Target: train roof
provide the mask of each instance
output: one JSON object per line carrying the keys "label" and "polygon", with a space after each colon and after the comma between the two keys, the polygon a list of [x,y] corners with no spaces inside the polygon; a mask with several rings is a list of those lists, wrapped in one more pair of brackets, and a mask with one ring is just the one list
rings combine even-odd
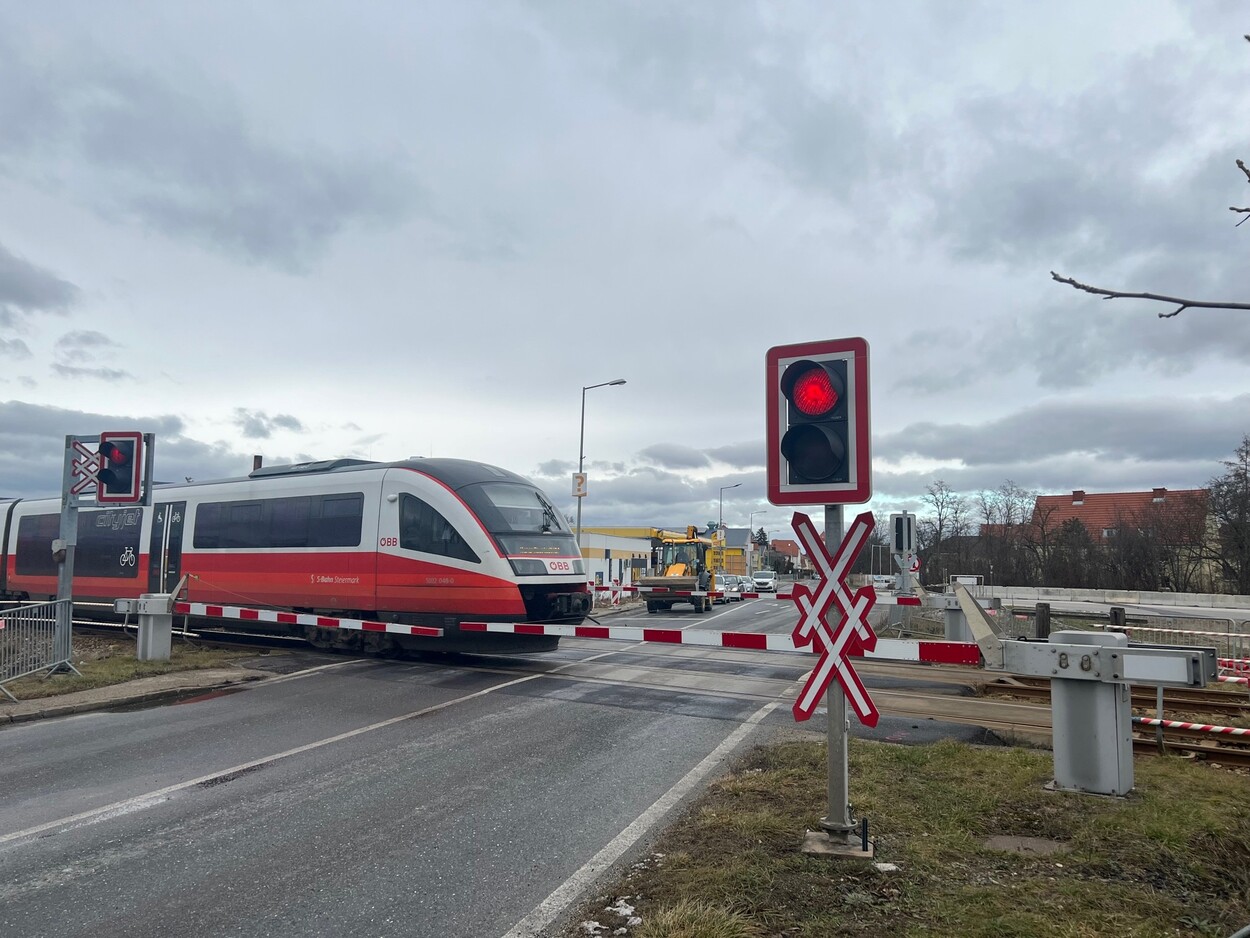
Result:
{"label": "train roof", "polygon": [[[516,473],[493,465],[470,460],[447,458],[426,458],[416,457],[401,461],[385,462],[346,458],[261,467],[246,476],[178,482],[155,481],[152,488],[156,491],[274,479],[319,476],[392,468],[409,469],[438,480],[454,491],[468,485],[485,482],[506,482],[534,485],[532,481]],[[11,498],[0,496],[0,505],[12,501],[38,501],[57,497]],[[83,508],[102,507],[88,501],[81,504]]]}
{"label": "train roof", "polygon": [[532,484],[529,480],[516,473],[488,464],[470,460],[446,458],[413,458],[394,462],[379,462],[355,459],[340,459],[310,462],[281,466],[260,467],[245,478],[252,479],[346,473],[373,469],[396,468],[413,470],[437,479],[453,489],[476,483],[498,481]]}

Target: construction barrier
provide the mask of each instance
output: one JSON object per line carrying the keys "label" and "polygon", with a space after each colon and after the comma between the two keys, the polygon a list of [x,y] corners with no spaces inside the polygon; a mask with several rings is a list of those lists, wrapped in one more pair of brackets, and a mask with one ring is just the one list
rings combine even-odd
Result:
{"label": "construction barrier", "polygon": [[64,617],[67,624],[62,635],[57,630],[58,611],[62,605],[70,606],[70,599],[49,602],[11,606],[0,611],[0,691],[12,701],[17,699],[4,687],[5,683],[28,675],[45,671],[52,673],[64,667],[72,670],[72,626],[68,613]]}
{"label": "construction barrier", "polygon": [[1250,728],[1237,728],[1181,721],[1175,721],[1133,716],[1132,721],[1136,725],[1204,732],[1221,735],[1244,736],[1250,736]]}

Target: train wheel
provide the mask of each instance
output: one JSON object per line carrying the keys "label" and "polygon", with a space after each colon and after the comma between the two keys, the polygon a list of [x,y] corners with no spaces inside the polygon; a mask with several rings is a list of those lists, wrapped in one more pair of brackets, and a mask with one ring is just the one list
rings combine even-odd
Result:
{"label": "train wheel", "polygon": [[363,634],[361,642],[361,651],[366,654],[381,656],[392,655],[398,653],[398,645],[393,636],[384,633],[371,632]]}

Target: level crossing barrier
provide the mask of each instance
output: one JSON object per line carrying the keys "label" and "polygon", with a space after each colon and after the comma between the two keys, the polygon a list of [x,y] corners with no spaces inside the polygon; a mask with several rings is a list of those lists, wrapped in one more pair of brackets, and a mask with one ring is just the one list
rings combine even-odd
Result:
{"label": "level crossing barrier", "polygon": [[57,630],[58,612],[64,612],[64,622],[70,623],[68,609],[62,611],[61,606],[70,606],[71,600],[57,600],[51,602],[18,604],[0,610],[0,690],[9,700],[17,700],[4,685],[18,678],[45,671],[50,674],[65,668],[78,673],[71,663],[72,649],[72,623]]}

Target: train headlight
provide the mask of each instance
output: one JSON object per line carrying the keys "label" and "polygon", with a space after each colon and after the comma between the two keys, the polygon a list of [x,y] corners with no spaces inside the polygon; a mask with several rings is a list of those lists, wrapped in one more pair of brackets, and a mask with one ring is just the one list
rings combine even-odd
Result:
{"label": "train headlight", "polygon": [[548,574],[547,566],[545,562],[541,560],[531,559],[510,559],[509,561],[515,574],[519,576],[539,576]]}

